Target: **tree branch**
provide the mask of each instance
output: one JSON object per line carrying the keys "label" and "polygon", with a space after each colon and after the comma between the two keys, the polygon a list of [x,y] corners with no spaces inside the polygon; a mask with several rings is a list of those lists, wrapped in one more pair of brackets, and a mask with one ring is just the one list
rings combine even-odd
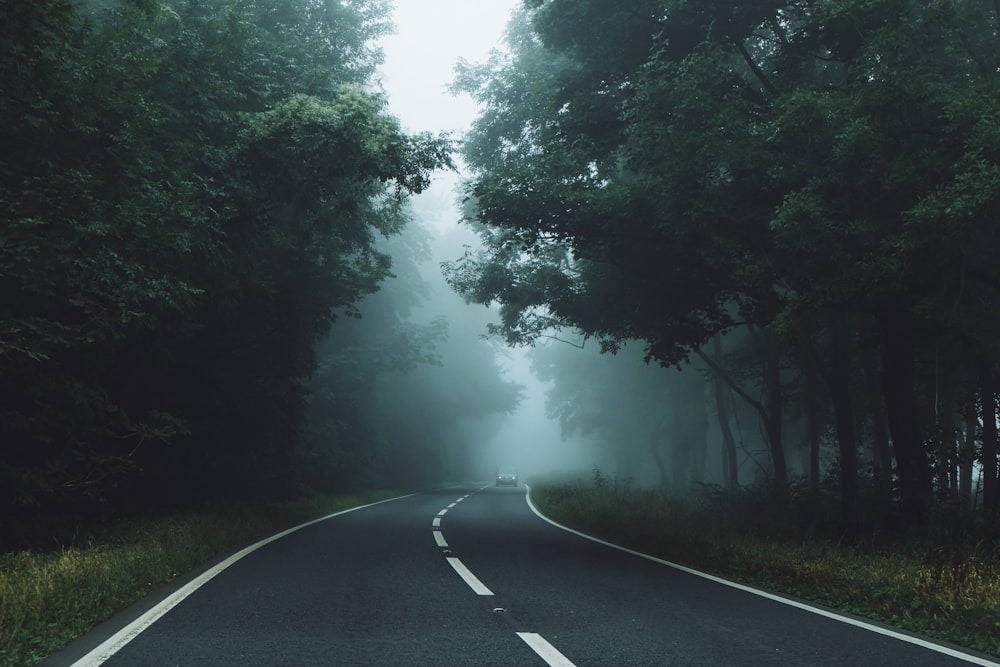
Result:
{"label": "tree branch", "polygon": [[763,418],[767,418],[767,412],[762,403],[751,396],[741,387],[735,381],[724,369],[701,350],[702,349],[696,349],[695,354],[708,365],[716,376],[723,380],[733,391],[742,398],[758,412]]}
{"label": "tree branch", "polygon": [[734,38],[733,42],[740,53],[757,78],[768,92],[772,94],[777,95],[779,91],[770,81],[758,65],[753,59],[751,55],[743,43],[741,39]]}
{"label": "tree branch", "polygon": [[559,342],[564,343],[576,348],[581,349],[585,349],[585,343],[575,343],[571,341],[566,340],[554,335],[538,334],[536,338],[541,338],[550,339]]}

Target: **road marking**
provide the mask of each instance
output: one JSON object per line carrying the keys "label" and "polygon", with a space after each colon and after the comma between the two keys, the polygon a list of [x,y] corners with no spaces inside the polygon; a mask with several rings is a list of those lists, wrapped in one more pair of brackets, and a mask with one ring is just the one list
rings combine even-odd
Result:
{"label": "road marking", "polygon": [[106,661],[156,621],[211,579],[247,555],[270,543],[308,526],[351,512],[384,503],[410,497],[416,494],[409,494],[348,509],[306,522],[271,536],[245,548],[222,561],[204,572],[183,586],[110,637],[74,663],[70,667],[96,667]]}
{"label": "road marking", "polygon": [[558,523],[542,514],[530,500],[530,486],[525,495],[528,506],[539,518],[561,529],[592,541],[678,570],[702,578],[808,612],[908,643],[913,644],[982,667],[1000,667],[1000,663],[987,658],[974,655],[931,642],[922,638],[858,619],[842,615],[836,612],[814,606],[802,601],[795,600],[725,579],[596,538]]}
{"label": "road marking", "polygon": [[[515,633],[540,657],[551,667],[577,667],[564,656],[546,640],[536,633],[519,632]],[[446,557],[446,559],[456,572],[473,590],[478,596],[494,596],[493,592],[487,587],[456,557]],[[434,527],[440,527],[440,518],[459,503],[473,494],[469,494],[459,498],[438,513],[433,522]],[[434,530],[433,533],[436,542],[439,547],[448,547],[443,534],[440,530]]]}
{"label": "road marking", "polygon": [[432,523],[432,527],[436,527],[436,528],[440,527],[441,523],[441,518],[438,516],[433,519]]}
{"label": "road marking", "polygon": [[492,596],[493,592],[482,583],[458,558],[452,557],[447,557],[446,559],[467,584],[471,587],[476,594],[483,596]]}
{"label": "road marking", "polygon": [[562,654],[546,640],[537,633],[517,632],[516,634],[526,643],[551,667],[575,667],[575,664]]}

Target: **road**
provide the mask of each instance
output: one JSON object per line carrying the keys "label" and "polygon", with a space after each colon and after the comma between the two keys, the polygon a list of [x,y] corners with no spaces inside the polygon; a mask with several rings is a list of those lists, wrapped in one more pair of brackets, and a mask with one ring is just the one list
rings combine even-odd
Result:
{"label": "road", "polygon": [[95,630],[43,664],[47,667],[267,666],[416,665],[665,666],[865,666],[948,667],[973,664],[1000,667],[983,656],[963,656],[955,647],[935,647],[932,643],[809,609],[807,605],[743,589],[581,537],[539,518],[526,501],[524,488],[482,487],[423,493],[361,508],[301,527],[214,565]]}

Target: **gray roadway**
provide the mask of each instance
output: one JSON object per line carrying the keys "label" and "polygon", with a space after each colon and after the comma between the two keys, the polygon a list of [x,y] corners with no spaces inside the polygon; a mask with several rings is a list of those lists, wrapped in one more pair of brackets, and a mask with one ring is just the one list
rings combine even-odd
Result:
{"label": "gray roadway", "polygon": [[[44,663],[48,667],[268,666],[351,665],[546,665],[593,665],[762,666],[943,667],[992,663],[980,656],[972,662],[715,582],[584,539],[539,519],[526,504],[524,489],[485,487],[424,493],[346,513],[300,529],[251,552],[217,574],[101,662],[87,653],[171,591],[165,591],[94,631]],[[455,557],[492,595],[478,594],[446,559]],[[542,643],[541,655],[517,633],[528,633]]]}

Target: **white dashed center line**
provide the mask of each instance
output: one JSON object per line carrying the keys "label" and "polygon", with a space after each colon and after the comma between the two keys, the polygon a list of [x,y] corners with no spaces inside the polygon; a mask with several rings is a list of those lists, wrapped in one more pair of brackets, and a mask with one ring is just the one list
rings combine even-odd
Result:
{"label": "white dashed center line", "polygon": [[551,667],[575,667],[574,663],[569,660],[538,633],[518,632],[516,634],[524,641]]}
{"label": "white dashed center line", "polygon": [[[526,632],[515,633],[540,657],[551,667],[577,667],[539,634]],[[480,581],[458,558],[451,556],[446,556],[447,561],[457,573],[478,596],[494,596],[493,592]],[[437,545],[442,548],[450,547],[444,537],[441,527],[441,518],[458,503],[472,495],[468,494],[457,499],[439,512],[432,522],[434,539]],[[444,550],[444,555],[452,552]]]}
{"label": "white dashed center line", "polygon": [[477,594],[483,596],[490,596],[494,595],[492,591],[483,584],[458,558],[452,557],[445,558],[449,563],[462,578],[473,590]]}

